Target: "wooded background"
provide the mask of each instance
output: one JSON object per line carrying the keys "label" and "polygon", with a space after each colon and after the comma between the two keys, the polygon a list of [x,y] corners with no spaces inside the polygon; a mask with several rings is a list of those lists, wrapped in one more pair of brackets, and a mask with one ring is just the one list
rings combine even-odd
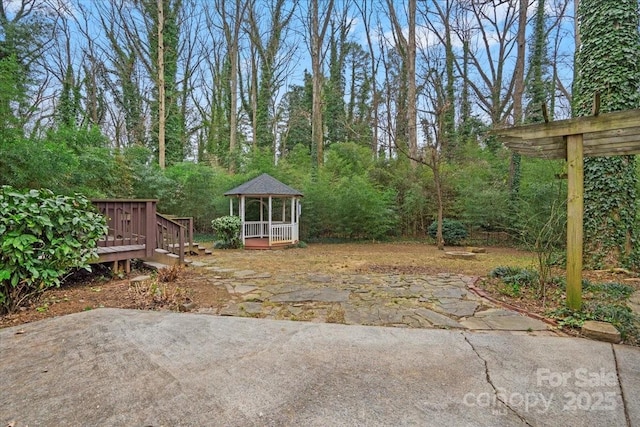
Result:
{"label": "wooded background", "polygon": [[[502,236],[505,231],[520,242],[535,242],[544,224],[556,223],[556,234],[564,234],[562,217],[566,194],[562,161],[521,159],[486,135],[491,128],[590,114],[594,92],[602,94],[603,112],[640,107],[638,1],[620,0],[503,0],[357,0],[1,0],[0,5],[0,183],[20,188],[48,188],[63,194],[79,192],[91,197],[158,198],[160,212],[195,217],[198,229],[209,232],[211,219],[229,213],[223,192],[263,171],[304,192],[301,238],[377,239],[388,237],[422,237],[437,217],[459,219],[476,236]],[[586,183],[600,182],[591,175],[601,174],[604,184],[587,185],[585,234],[594,266],[613,261],[635,265],[637,256],[624,249],[635,241],[637,174],[635,158],[597,160],[586,170]],[[624,197],[609,202],[612,192]]]}

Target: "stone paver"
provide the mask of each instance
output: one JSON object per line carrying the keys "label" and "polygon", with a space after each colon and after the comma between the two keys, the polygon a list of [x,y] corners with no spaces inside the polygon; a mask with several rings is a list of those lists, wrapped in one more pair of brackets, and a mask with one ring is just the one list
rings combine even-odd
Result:
{"label": "stone paver", "polygon": [[615,343],[619,343],[621,340],[621,334],[612,324],[604,322],[598,321],[585,321],[582,327],[581,332],[587,337],[603,341]]}
{"label": "stone paver", "polygon": [[476,301],[471,301],[459,299],[443,299],[438,301],[437,307],[445,314],[451,315],[457,317],[463,317],[472,316],[478,308],[480,304]]}
{"label": "stone paver", "polygon": [[446,316],[425,308],[419,308],[415,310],[415,313],[430,322],[433,326],[443,328],[465,328],[465,326],[458,322]]}
{"label": "stone paver", "polygon": [[[549,327],[543,322],[497,306],[470,291],[467,286],[475,282],[473,277],[444,273],[434,275],[381,273],[361,274],[327,274],[323,272],[276,274],[229,268],[222,266],[210,266],[202,268],[214,274],[225,273],[225,278],[217,276],[216,286],[225,286],[232,300],[216,314],[226,316],[244,316],[380,326],[482,330],[521,331],[550,331]],[[213,313],[210,309],[203,308],[196,311],[203,313]]]}
{"label": "stone paver", "polygon": [[246,313],[252,315],[261,313],[263,308],[262,303],[254,302],[247,302],[240,304],[240,309],[244,311]]}
{"label": "stone paver", "polygon": [[321,288],[319,289],[303,289],[287,293],[275,295],[269,299],[272,302],[297,302],[308,301],[331,302],[343,302],[348,301],[350,292],[345,290],[339,290],[331,288]]}
{"label": "stone paver", "polygon": [[250,293],[258,289],[258,287],[254,285],[244,284],[238,284],[234,286],[234,293],[239,294],[245,294]]}

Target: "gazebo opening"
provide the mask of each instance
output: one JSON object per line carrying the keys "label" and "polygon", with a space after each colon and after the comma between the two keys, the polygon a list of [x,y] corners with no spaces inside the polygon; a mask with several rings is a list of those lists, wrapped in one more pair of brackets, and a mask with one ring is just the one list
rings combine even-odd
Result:
{"label": "gazebo opening", "polygon": [[304,195],[299,191],[286,185],[265,173],[225,193],[225,196],[230,196],[230,215],[239,215],[242,223],[241,232],[241,239],[245,249],[265,249],[293,245],[299,242],[299,219],[301,210],[300,199]]}

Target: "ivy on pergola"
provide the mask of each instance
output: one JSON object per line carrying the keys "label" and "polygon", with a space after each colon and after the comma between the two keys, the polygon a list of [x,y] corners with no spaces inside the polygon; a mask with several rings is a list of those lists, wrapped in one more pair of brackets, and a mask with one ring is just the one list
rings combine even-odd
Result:
{"label": "ivy on pergola", "polygon": [[566,159],[567,163],[568,192],[567,209],[567,306],[574,310],[580,310],[582,302],[583,221],[584,169],[584,157],[609,156],[640,154],[640,110],[629,110],[598,115],[595,107],[596,115],[539,124],[521,126],[495,130],[491,132],[510,149],[524,156],[552,159]]}

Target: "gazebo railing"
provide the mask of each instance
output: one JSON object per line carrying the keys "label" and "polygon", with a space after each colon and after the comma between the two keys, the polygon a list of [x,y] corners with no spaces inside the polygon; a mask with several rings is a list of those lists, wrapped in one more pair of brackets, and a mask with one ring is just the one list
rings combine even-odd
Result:
{"label": "gazebo railing", "polygon": [[269,233],[268,228],[268,222],[262,221],[245,221],[244,226],[244,234],[245,238],[261,238],[268,237]]}
{"label": "gazebo railing", "polygon": [[293,242],[293,228],[294,228],[292,224],[272,224],[271,231],[272,231],[271,236],[271,243],[288,242]]}
{"label": "gazebo railing", "polygon": [[[271,243],[297,242],[298,238],[298,224],[285,223],[279,222],[272,222],[271,227]],[[266,221],[246,221],[244,224],[244,238],[269,238],[269,223]]]}

